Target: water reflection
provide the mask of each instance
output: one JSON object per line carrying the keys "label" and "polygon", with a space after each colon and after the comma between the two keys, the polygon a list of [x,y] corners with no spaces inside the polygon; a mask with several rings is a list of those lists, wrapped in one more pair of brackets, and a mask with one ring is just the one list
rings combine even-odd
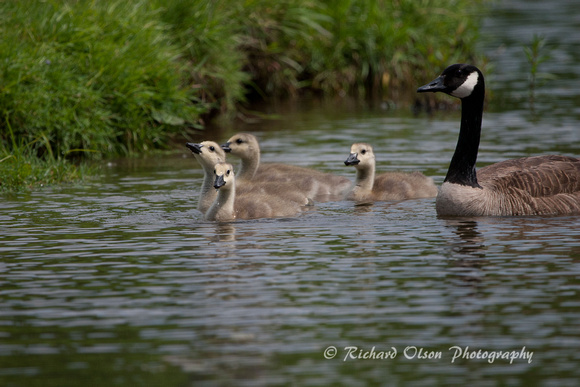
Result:
{"label": "water reflection", "polygon": [[226,223],[219,223],[215,224],[215,232],[210,239],[213,242],[228,242],[235,241],[236,230],[236,226],[231,222]]}
{"label": "water reflection", "polygon": [[[449,272],[451,280],[456,286],[463,287],[470,289],[468,293],[462,292],[463,297],[454,301],[454,309],[469,310],[470,313],[479,308],[477,300],[482,296],[482,291],[488,285],[484,283],[486,274],[484,269],[490,263],[486,258],[486,251],[487,249],[484,236],[478,229],[478,225],[477,221],[469,218],[465,219],[461,218],[448,218],[443,219],[445,226],[453,231],[454,237],[449,240],[450,255],[449,260]],[[465,297],[475,297],[475,300],[471,300]]]}
{"label": "water reflection", "polygon": [[450,242],[452,251],[454,257],[464,257],[464,256],[481,259],[485,258],[485,252],[486,248],[484,238],[481,232],[478,231],[478,224],[476,220],[459,218],[448,218],[444,220],[445,226],[453,230],[453,231],[459,238]]}

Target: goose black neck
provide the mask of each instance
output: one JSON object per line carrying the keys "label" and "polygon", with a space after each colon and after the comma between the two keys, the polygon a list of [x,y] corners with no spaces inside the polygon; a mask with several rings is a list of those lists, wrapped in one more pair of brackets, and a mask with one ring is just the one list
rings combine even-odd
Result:
{"label": "goose black neck", "polygon": [[462,99],[462,104],[461,123],[459,136],[454,155],[453,156],[446,177],[444,181],[447,182],[477,188],[482,188],[478,183],[475,168],[480,140],[483,110],[484,94],[484,89],[483,85],[479,85],[470,96]]}

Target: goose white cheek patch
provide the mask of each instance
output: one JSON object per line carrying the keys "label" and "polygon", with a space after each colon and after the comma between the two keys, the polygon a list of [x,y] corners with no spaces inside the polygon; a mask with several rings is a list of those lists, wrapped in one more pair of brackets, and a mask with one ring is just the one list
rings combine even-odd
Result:
{"label": "goose white cheek patch", "polygon": [[467,78],[462,85],[452,92],[450,94],[455,97],[459,98],[463,98],[469,96],[472,92],[475,86],[477,85],[479,76],[477,72],[472,72]]}

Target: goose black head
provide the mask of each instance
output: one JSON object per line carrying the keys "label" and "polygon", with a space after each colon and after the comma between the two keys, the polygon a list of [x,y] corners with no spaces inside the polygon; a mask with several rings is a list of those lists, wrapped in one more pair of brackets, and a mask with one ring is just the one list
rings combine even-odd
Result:
{"label": "goose black head", "polygon": [[484,77],[480,70],[475,66],[466,64],[455,64],[446,68],[441,75],[431,82],[417,89],[417,92],[442,92],[461,99],[469,97],[475,94],[484,94]]}

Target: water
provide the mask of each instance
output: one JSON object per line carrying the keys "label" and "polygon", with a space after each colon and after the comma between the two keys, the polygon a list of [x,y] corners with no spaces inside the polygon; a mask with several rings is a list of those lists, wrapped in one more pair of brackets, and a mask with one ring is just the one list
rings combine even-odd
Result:
{"label": "water", "polygon": [[[256,220],[222,224],[203,221],[196,209],[201,169],[184,146],[182,155],[117,161],[103,167],[103,175],[82,185],[51,188],[0,200],[0,386],[93,386],[418,385],[521,385],[574,386],[579,383],[580,303],[580,217],[478,218],[448,220],[436,217],[433,199],[355,206],[349,202],[323,203],[297,218]],[[569,2],[548,3],[504,1],[486,22],[485,46],[496,72],[486,78],[494,95],[485,117],[479,165],[519,156],[554,153],[579,155],[578,72],[579,42],[572,33],[578,26],[578,6]],[[254,131],[262,141],[264,161],[280,161],[322,169],[353,178],[354,171],[343,165],[353,141],[363,140],[374,144],[379,170],[421,170],[441,184],[457,138],[458,112],[414,117],[410,112],[385,110],[359,102],[307,101],[302,105],[279,106],[274,109],[284,119],[231,128],[215,135],[222,142],[238,130]],[[552,42],[554,60],[546,62],[543,70],[557,75],[555,82],[539,87],[533,112],[528,107],[526,63],[521,47],[538,30]],[[488,359],[496,350],[532,354],[531,359]],[[454,359],[455,348],[481,358]],[[436,358],[419,359],[419,350]],[[376,359],[390,350],[393,358]]]}

